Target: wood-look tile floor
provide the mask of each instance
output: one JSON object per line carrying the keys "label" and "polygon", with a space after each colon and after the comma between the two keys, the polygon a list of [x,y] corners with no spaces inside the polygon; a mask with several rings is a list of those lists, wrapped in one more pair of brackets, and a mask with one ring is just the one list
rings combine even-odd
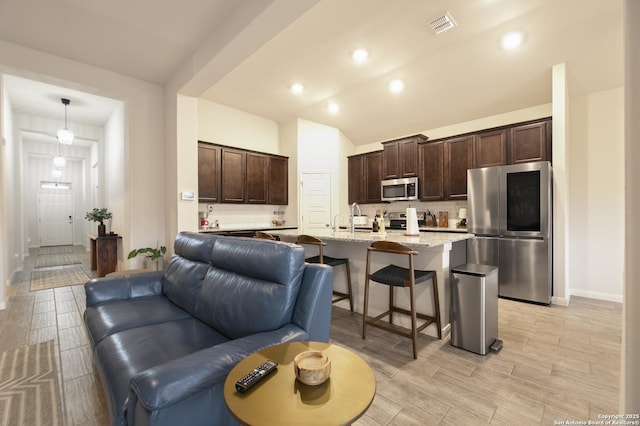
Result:
{"label": "wood-look tile floor", "polygon": [[[450,346],[449,339],[438,340],[425,335],[419,336],[417,361],[412,359],[410,340],[369,327],[366,340],[361,339],[362,316],[334,307],[330,341],[356,351],[371,365],[377,379],[377,394],[369,410],[357,421],[356,425],[552,425],[557,421],[598,419],[598,414],[615,414],[618,410],[621,333],[621,304],[577,297],[573,297],[569,306],[540,306],[499,299],[499,336],[504,342],[503,351],[482,356]],[[98,376],[93,366],[91,348],[81,319],[86,305],[83,286],[72,286],[34,292],[29,292],[29,283],[35,252],[13,284],[8,287],[9,307],[0,313],[0,351],[51,339],[56,342],[66,425],[105,425],[109,423],[105,399]],[[88,272],[88,255],[80,248],[76,248],[84,269]]]}

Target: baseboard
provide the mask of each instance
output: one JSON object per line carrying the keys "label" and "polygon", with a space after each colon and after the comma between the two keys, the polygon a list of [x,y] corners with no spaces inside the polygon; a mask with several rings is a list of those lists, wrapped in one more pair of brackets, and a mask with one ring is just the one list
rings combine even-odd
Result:
{"label": "baseboard", "polygon": [[9,285],[14,282],[14,278],[17,274],[23,270],[23,265],[20,265],[11,273],[9,278],[8,281],[8,285]]}
{"label": "baseboard", "polygon": [[551,304],[556,305],[564,306],[568,306],[569,304],[569,298],[552,297],[551,302]]}
{"label": "baseboard", "polygon": [[576,289],[570,289],[571,295],[574,296],[582,297],[601,300],[617,302],[622,303],[623,301],[623,296],[618,294],[606,293],[586,290]]}

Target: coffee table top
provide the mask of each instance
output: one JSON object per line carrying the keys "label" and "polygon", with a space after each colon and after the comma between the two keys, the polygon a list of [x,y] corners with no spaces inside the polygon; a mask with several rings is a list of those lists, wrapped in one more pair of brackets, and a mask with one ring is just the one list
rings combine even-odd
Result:
{"label": "coffee table top", "polygon": [[[228,375],[224,385],[224,393],[225,401],[232,414],[241,422],[248,425],[281,425],[285,424],[316,425],[349,424],[356,420],[367,410],[374,398],[376,387],[375,378],[370,367],[361,357],[347,349],[336,345],[318,342],[291,342],[268,347],[249,356],[237,364]],[[293,362],[296,355],[306,350],[321,350],[331,359],[331,376],[325,383],[315,386],[304,385],[296,380],[294,371]],[[235,382],[268,358],[279,363],[278,369],[260,382],[244,394],[238,393],[235,389]]]}

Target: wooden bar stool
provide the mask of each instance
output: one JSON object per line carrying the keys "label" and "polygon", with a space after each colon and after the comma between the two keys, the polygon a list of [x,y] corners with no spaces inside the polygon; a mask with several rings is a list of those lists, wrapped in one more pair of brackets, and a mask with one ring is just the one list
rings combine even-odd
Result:
{"label": "wooden bar stool", "polygon": [[[363,326],[362,338],[366,340],[366,326],[370,325],[412,339],[413,353],[413,358],[417,360],[416,342],[418,333],[434,322],[436,326],[438,338],[442,338],[441,324],[436,271],[415,270],[413,264],[413,256],[419,253],[399,243],[387,241],[376,241],[367,248],[366,275],[364,293]],[[370,280],[389,286],[389,310],[372,319],[367,316],[368,308],[369,286]],[[417,313],[415,303],[415,285],[432,279],[434,306],[434,316]],[[389,253],[408,256],[409,269],[391,264],[370,274],[370,259],[373,252]],[[408,287],[410,294],[410,310],[396,307],[394,303],[394,287]],[[393,313],[399,313],[411,316],[411,330],[407,331],[403,328],[392,324]],[[417,318],[425,320],[421,325],[417,325]],[[388,315],[388,324],[381,320]]]}
{"label": "wooden bar stool", "polygon": [[325,264],[334,267],[344,264],[346,268],[347,282],[347,293],[341,292],[334,290],[333,293],[334,297],[332,303],[347,299],[349,300],[350,308],[352,312],[354,311],[351,278],[349,260],[348,258],[336,258],[324,255],[323,248],[326,244],[325,242],[315,237],[303,234],[298,236],[296,243],[302,245],[307,244],[317,246],[319,249],[319,255],[304,259],[309,263],[316,263]]}
{"label": "wooden bar stool", "polygon": [[254,237],[257,238],[263,239],[276,241],[278,239],[274,236],[266,232],[260,231],[255,231]]}

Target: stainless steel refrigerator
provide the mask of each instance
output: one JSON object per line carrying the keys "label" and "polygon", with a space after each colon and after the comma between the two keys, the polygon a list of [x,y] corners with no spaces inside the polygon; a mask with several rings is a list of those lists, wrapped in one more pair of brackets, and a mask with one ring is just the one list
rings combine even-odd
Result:
{"label": "stainless steel refrigerator", "polygon": [[467,241],[467,261],[471,263],[498,266],[499,296],[543,304],[551,303],[553,276],[552,236],[552,170],[549,162],[535,162],[514,165],[482,168],[468,170],[468,229],[476,237]]}

